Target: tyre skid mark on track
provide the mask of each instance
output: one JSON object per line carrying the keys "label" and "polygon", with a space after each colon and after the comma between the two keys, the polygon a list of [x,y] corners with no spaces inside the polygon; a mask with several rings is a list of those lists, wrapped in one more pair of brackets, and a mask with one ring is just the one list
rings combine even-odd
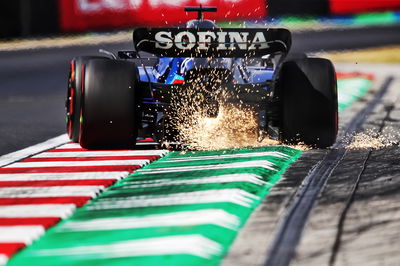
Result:
{"label": "tyre skid mark on track", "polygon": [[87,151],[72,143],[66,143],[65,134],[46,142],[11,154],[0,157],[0,214],[0,265],[4,264],[10,257],[43,234],[45,230],[72,214],[76,208],[83,205],[106,188],[135,170],[165,155],[169,151],[163,150],[130,150],[108,151]]}
{"label": "tyre skid mark on track", "polygon": [[[344,208],[343,208],[338,220],[337,226],[337,230],[334,243],[332,248],[332,252],[329,261],[329,265],[331,266],[335,265],[338,253],[341,247],[342,241],[342,237],[344,228],[344,224],[347,217],[349,211],[355,199],[355,195],[367,166],[367,163],[370,159],[372,154],[372,150],[373,149],[369,148],[362,163],[362,166],[352,187],[351,192],[348,197]],[[391,112],[394,110],[395,102],[399,99],[395,99],[393,103],[386,105],[385,112],[386,110],[386,114],[381,123],[378,132],[382,133],[385,125],[390,119]],[[383,95],[378,97],[384,96]]]}
{"label": "tyre skid mark on track", "polygon": [[[322,192],[327,181],[331,174],[345,156],[348,149],[344,148],[345,138],[343,137],[336,142],[333,147],[325,156],[310,172],[305,178],[302,185],[296,193],[283,218],[279,221],[278,228],[274,241],[269,251],[265,265],[270,266],[289,265],[294,255],[297,246],[300,240],[302,232],[311,211],[315,205],[318,197]],[[361,112],[357,114],[347,126],[344,132],[344,136],[350,134],[359,132],[362,128],[362,126],[367,117],[381,100],[384,95],[387,91],[394,77],[388,77],[374,97]]]}

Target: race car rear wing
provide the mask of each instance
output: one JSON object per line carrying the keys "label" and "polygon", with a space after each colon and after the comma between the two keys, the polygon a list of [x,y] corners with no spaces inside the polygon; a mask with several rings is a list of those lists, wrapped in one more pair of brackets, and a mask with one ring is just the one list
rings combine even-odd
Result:
{"label": "race car rear wing", "polygon": [[216,29],[172,28],[138,28],[133,33],[133,40],[136,51],[145,51],[159,56],[172,57],[233,57],[237,58],[248,57],[257,57],[278,52],[288,53],[291,45],[291,35],[289,31],[285,29],[266,29],[258,28],[248,29],[238,28]]}

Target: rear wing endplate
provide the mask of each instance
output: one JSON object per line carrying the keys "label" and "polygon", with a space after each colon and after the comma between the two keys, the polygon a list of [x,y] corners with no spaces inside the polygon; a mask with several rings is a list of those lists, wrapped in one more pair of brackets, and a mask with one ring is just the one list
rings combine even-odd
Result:
{"label": "rear wing endplate", "polygon": [[234,57],[238,58],[245,57],[257,57],[278,52],[288,53],[291,45],[291,35],[289,31],[285,29],[264,29],[260,28],[247,29],[239,28],[217,29],[170,28],[138,28],[133,33],[133,40],[136,51],[145,51],[159,56],[172,57]]}

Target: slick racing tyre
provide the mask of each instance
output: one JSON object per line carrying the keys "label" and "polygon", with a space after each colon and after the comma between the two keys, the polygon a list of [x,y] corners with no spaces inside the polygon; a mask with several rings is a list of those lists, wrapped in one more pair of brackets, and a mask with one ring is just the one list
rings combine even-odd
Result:
{"label": "slick racing tyre", "polygon": [[82,147],[90,149],[105,148],[114,148],[118,147],[125,148],[131,147],[135,145],[137,134],[137,98],[136,93],[138,85],[138,77],[137,68],[134,63],[125,61],[101,59],[95,59],[90,61],[85,65],[83,75],[84,79],[82,101],[79,142]]}
{"label": "slick racing tyre", "polygon": [[292,144],[301,143],[319,148],[325,148],[330,146],[335,142],[338,130],[338,111],[337,88],[336,75],[333,65],[329,60],[320,58],[302,58],[284,62],[281,69],[277,85],[278,96],[281,102],[281,138],[284,142]]}
{"label": "slick racing tyre", "polygon": [[92,59],[106,59],[106,57],[96,56],[84,56],[73,58],[70,62],[70,69],[68,81],[68,86],[66,104],[66,113],[67,133],[72,142],[79,142],[79,134],[80,122],[79,124],[80,116],[81,97],[82,83],[82,66]]}
{"label": "slick racing tyre", "polygon": [[284,60],[285,62],[290,61],[302,59],[306,59],[307,57],[308,56],[304,53],[295,52],[291,52],[289,53],[288,53]]}

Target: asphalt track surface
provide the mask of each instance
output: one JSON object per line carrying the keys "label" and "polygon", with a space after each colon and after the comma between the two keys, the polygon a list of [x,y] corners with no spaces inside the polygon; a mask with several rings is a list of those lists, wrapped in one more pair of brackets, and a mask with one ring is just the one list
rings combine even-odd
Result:
{"label": "asphalt track surface", "polygon": [[[82,55],[97,55],[99,47],[111,51],[130,49],[131,43],[118,43],[116,44],[81,46],[6,52],[0,52],[0,155],[18,150],[59,135],[65,132],[65,113],[64,106],[68,69],[68,63],[71,58]],[[294,33],[292,51],[297,52],[312,52],[373,47],[396,44],[400,44],[400,25],[390,26],[317,31],[306,31]]]}
{"label": "asphalt track surface", "polygon": [[[308,219],[310,213],[316,202],[318,197],[323,190],[327,181],[331,176],[333,172],[344,158],[347,151],[344,144],[347,136],[355,132],[362,132],[362,128],[363,124],[367,118],[382,99],[394,77],[388,77],[375,96],[359,114],[356,114],[343,133],[343,137],[336,141],[333,147],[317,165],[308,173],[303,182],[304,186],[300,187],[295,196],[298,200],[294,200],[292,204],[288,207],[287,215],[282,221],[280,229],[275,238],[274,243],[269,252],[269,256],[265,266],[289,265],[293,257],[305,225]],[[363,164],[364,171],[366,161],[369,160],[370,152]]]}
{"label": "asphalt track surface", "polygon": [[[376,80],[369,93],[340,114],[340,127],[338,140],[331,149],[305,151],[300,158],[287,169],[278,184],[274,186],[260,207],[255,211],[239,234],[224,262],[223,266],[258,265],[373,265],[398,265],[400,243],[398,239],[400,206],[398,202],[399,176],[398,142],[400,129],[399,80],[399,65],[390,66],[367,64],[336,64],[337,69],[344,72],[359,71],[366,73],[375,73]],[[349,149],[345,144],[346,135],[350,132],[365,132],[369,130],[382,133],[387,139],[393,133],[396,141],[388,147],[375,150],[371,141],[366,142],[367,147],[359,149]]]}

